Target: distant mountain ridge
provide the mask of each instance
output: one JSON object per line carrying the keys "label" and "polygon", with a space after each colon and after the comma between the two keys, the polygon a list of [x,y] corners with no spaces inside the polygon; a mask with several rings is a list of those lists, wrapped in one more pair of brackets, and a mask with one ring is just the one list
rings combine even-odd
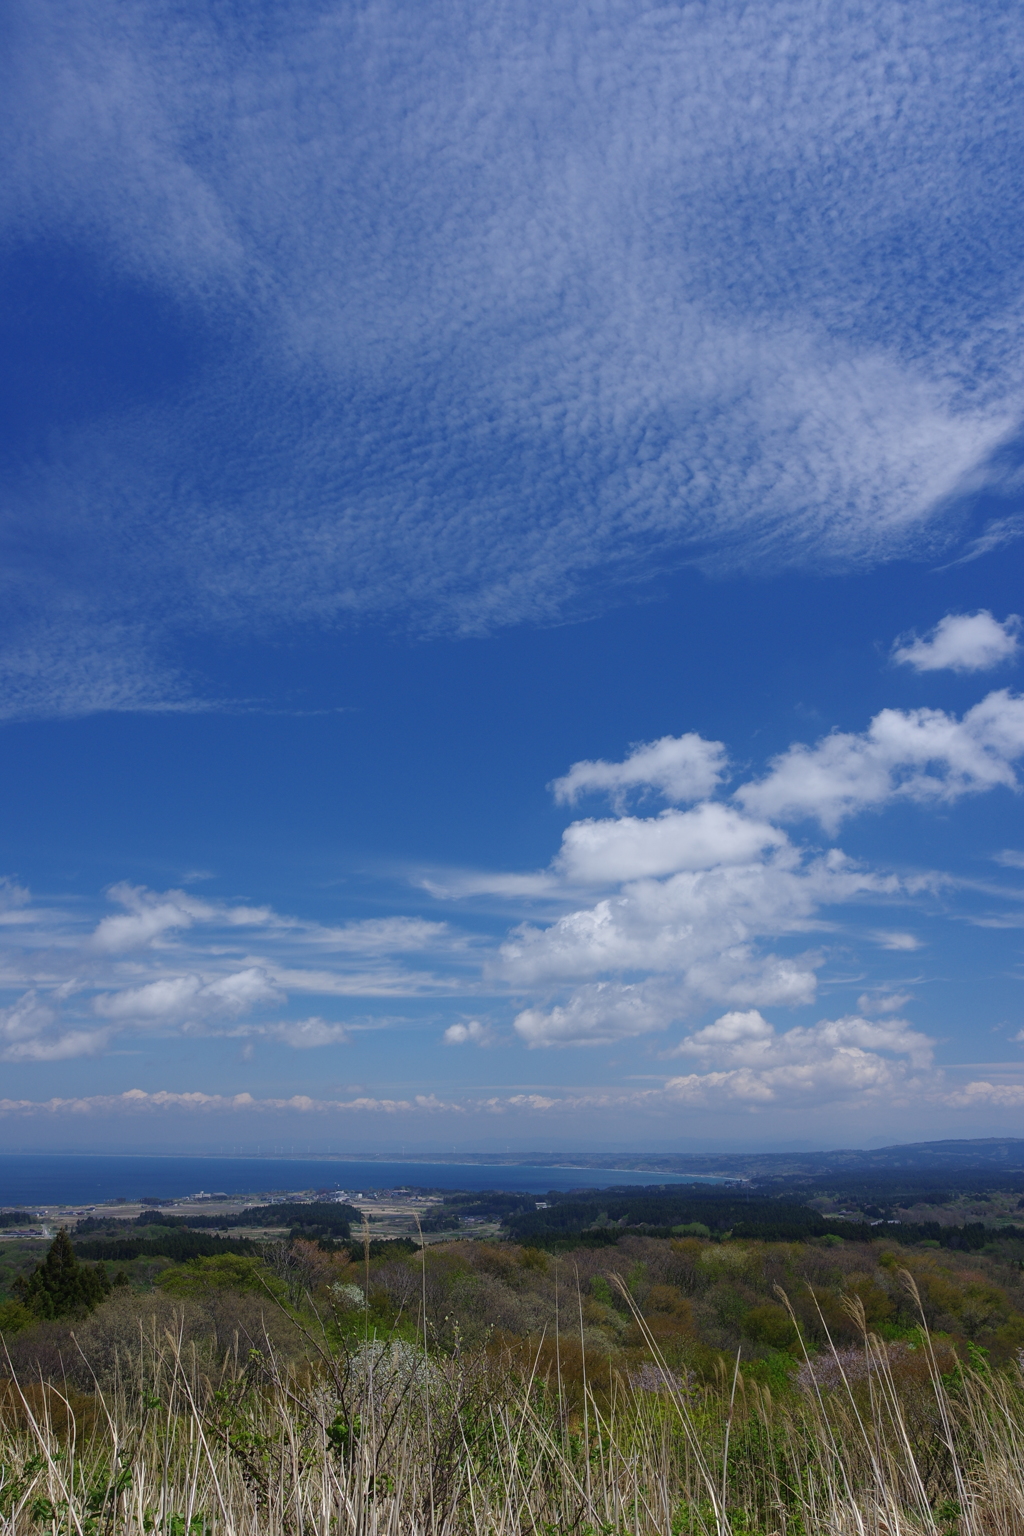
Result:
{"label": "distant mountain ridge", "polygon": [[[1024,1167],[1024,1138],[995,1137],[967,1139],[950,1139],[891,1145],[873,1149],[843,1149],[803,1152],[656,1154],[543,1153],[497,1154],[493,1153],[403,1154],[403,1161],[488,1166],[526,1166],[676,1173],[715,1174],[742,1178],[812,1176],[832,1171],[883,1170],[957,1170],[1002,1171]],[[370,1163],[388,1161],[392,1154],[367,1154],[358,1159]]]}

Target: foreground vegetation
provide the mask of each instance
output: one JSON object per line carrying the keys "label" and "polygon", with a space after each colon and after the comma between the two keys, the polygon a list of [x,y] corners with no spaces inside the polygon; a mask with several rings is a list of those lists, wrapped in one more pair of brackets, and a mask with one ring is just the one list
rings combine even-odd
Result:
{"label": "foreground vegetation", "polygon": [[797,1244],[625,1235],[616,1245],[554,1254],[512,1243],[451,1242],[411,1254],[409,1243],[348,1248],[307,1239],[159,1264],[149,1254],[118,1272],[77,1263],[64,1243],[6,1306],[6,1381],[0,1382],[0,1518],[9,1532],[86,1536],[125,1531],[172,1536],[307,1532],[630,1533],[807,1536],[812,1532],[919,1532],[947,1536],[1024,1532],[1024,1291],[1019,1263],[1001,1257],[824,1236]]}

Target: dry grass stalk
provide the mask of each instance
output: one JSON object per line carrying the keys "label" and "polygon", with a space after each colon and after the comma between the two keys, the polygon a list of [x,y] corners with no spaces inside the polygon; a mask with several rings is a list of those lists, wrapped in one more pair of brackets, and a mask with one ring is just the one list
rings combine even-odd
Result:
{"label": "dry grass stalk", "polygon": [[740,1359],[720,1383],[696,1384],[671,1369],[624,1283],[617,1279],[654,1360],[649,1373],[587,1375],[578,1412],[569,1407],[560,1358],[566,1339],[538,1340],[525,1366],[511,1351],[430,1354],[424,1295],[419,1344],[365,1338],[348,1353],[331,1353],[324,1337],[303,1369],[283,1364],[272,1348],[230,1350],[214,1372],[176,1330],[146,1333],[88,1399],[59,1384],[11,1382],[0,1405],[0,1529],[19,1536],[377,1536],[772,1536],[1024,1536],[1024,1378],[947,1364],[922,1325],[918,1349],[895,1352],[870,1333],[856,1298],[849,1304],[861,1327],[863,1367],[854,1371],[837,1348],[828,1357],[832,1386],[807,1352],[808,1390],[781,1400],[743,1375]]}

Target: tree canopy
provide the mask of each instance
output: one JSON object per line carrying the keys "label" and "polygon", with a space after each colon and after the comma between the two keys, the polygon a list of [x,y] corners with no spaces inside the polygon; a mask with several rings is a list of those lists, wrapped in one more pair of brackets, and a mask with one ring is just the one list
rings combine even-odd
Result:
{"label": "tree canopy", "polygon": [[99,1266],[81,1264],[75,1254],[66,1229],[60,1228],[45,1258],[33,1271],[31,1275],[16,1282],[14,1288],[20,1301],[40,1319],[53,1319],[93,1310],[109,1293],[111,1285],[105,1271]]}

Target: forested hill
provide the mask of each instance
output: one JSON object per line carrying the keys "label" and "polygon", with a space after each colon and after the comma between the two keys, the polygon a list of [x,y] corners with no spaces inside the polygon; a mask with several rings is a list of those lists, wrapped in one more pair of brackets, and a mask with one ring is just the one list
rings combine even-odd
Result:
{"label": "forested hill", "polygon": [[641,1187],[552,1200],[543,1208],[522,1208],[504,1213],[504,1225],[511,1239],[528,1246],[555,1248],[583,1244],[597,1246],[614,1243],[627,1233],[663,1237],[675,1235],[726,1236],[765,1241],[806,1241],[817,1237],[865,1241],[886,1235],[902,1243],[925,1241],[945,1247],[976,1250],[994,1239],[1024,1239],[1024,1228],[1004,1227],[997,1233],[980,1221],[953,1226],[933,1222],[855,1221],[823,1215],[796,1200],[732,1191],[683,1191]]}
{"label": "forested hill", "polygon": [[185,1228],[169,1231],[151,1227],[152,1236],[98,1236],[74,1239],[73,1248],[77,1259],[102,1260],[123,1263],[139,1259],[161,1257],[179,1263],[226,1254],[256,1255],[259,1246],[250,1239],[224,1238],[201,1232],[191,1232]]}
{"label": "forested hill", "polygon": [[284,1201],[268,1205],[254,1206],[226,1215],[214,1215],[190,1211],[183,1215],[176,1215],[157,1210],[144,1212],[132,1220],[106,1216],[87,1218],[77,1224],[76,1239],[91,1236],[123,1237],[130,1232],[135,1238],[149,1237],[148,1232],[135,1230],[154,1227],[165,1229],[187,1228],[194,1230],[231,1228],[288,1229],[292,1235],[314,1238],[326,1237],[343,1240],[349,1238],[353,1226],[361,1225],[362,1215],[358,1209],[345,1203]]}
{"label": "forested hill", "polygon": [[226,1218],[222,1216],[188,1215],[183,1219],[189,1227],[222,1227],[228,1223],[232,1227],[287,1227],[306,1235],[348,1238],[352,1226],[359,1226],[362,1221],[362,1214],[356,1207],[340,1202],[316,1202],[282,1201],[270,1205],[249,1207]]}

